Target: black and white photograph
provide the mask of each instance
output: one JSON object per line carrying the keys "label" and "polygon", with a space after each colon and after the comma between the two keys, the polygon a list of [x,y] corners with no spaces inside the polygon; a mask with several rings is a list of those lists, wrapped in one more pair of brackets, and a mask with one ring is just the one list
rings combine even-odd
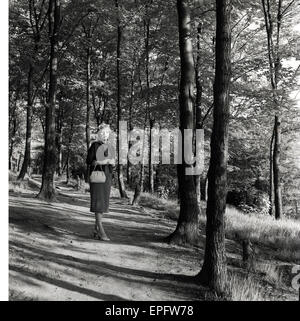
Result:
{"label": "black and white photograph", "polygon": [[[7,129],[2,133],[6,155],[2,157],[7,184],[3,193],[8,202],[2,204],[7,220],[1,225],[7,228],[7,301],[104,301],[106,308],[99,311],[99,316],[135,319],[150,315],[154,321],[162,316],[198,317],[194,306],[202,301],[300,301],[300,0],[8,0],[7,5],[7,59],[1,69],[7,69],[6,83],[1,86],[7,100],[1,100],[8,118],[1,116]],[[147,310],[129,304],[152,301],[151,308]],[[155,301],[167,301],[169,306],[155,305]]]}

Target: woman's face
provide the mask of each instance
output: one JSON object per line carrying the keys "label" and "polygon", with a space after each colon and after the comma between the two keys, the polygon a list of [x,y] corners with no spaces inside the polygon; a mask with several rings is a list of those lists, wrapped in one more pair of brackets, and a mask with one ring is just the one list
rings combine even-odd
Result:
{"label": "woman's face", "polygon": [[110,133],[110,131],[109,127],[104,127],[106,128],[101,128],[98,132],[97,137],[98,135],[98,140],[101,141],[107,141],[109,137]]}

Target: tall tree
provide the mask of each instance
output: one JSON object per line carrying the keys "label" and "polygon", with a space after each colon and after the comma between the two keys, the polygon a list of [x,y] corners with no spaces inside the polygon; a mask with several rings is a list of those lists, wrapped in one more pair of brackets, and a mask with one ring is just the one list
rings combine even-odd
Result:
{"label": "tall tree", "polygon": [[[281,66],[280,45],[282,23],[283,11],[283,0],[278,0],[278,4],[275,0],[276,10],[276,19],[273,15],[271,5],[269,0],[262,0],[262,4],[264,16],[267,39],[267,45],[269,65],[269,78],[273,96],[275,116],[274,133],[272,134],[271,149],[272,151],[272,142],[274,142],[273,159],[270,156],[270,167],[271,165],[270,174],[270,214],[272,214],[273,203],[272,196],[272,167],[273,165],[274,188],[275,210],[275,218],[279,220],[282,215],[282,206],[281,183],[281,177],[279,165],[280,163],[280,142],[281,138],[280,125],[281,120],[280,113],[280,103],[278,95],[278,83],[280,75]],[[274,34],[274,23],[276,20],[276,28]],[[291,1],[287,8],[291,5],[294,1]],[[275,45],[273,38],[275,35]]]}
{"label": "tall tree", "polygon": [[121,24],[120,15],[119,0],[115,0],[115,4],[117,13],[117,148],[118,162],[117,166],[118,176],[118,182],[119,190],[121,198],[127,198],[124,181],[123,172],[123,166],[120,162],[120,150],[119,148],[120,144],[119,140],[120,126],[120,121],[122,121],[121,98],[121,77],[120,64],[121,56],[122,32],[122,27],[123,28]]}
{"label": "tall tree", "polygon": [[281,146],[281,126],[280,119],[278,115],[275,115],[274,128],[274,140],[273,161],[273,165],[274,187],[274,195],[275,203],[274,201],[275,209],[275,217],[276,219],[280,219],[282,215],[282,205],[281,184],[281,178],[279,166],[280,162]]}
{"label": "tall tree", "polygon": [[179,41],[180,57],[181,73],[179,98],[180,120],[180,128],[182,135],[182,164],[178,165],[177,169],[180,203],[180,212],[176,229],[167,239],[170,243],[192,243],[196,241],[198,237],[198,221],[199,209],[197,201],[196,191],[194,177],[190,175],[186,175],[186,169],[191,166],[186,163],[184,155],[184,138],[185,136],[184,129],[193,129],[193,94],[195,78],[195,73],[193,57],[191,34],[191,21],[189,4],[188,0],[177,0],[178,23],[179,29]]}
{"label": "tall tree", "polygon": [[154,120],[151,113],[150,106],[151,101],[150,100],[150,77],[149,73],[150,69],[149,63],[150,51],[149,41],[150,37],[150,26],[151,20],[149,14],[149,4],[151,4],[152,0],[151,0],[146,3],[144,24],[145,28],[145,61],[146,83],[146,102],[149,124],[150,135],[149,136],[149,165],[148,163],[149,171],[149,181],[148,188],[150,193],[154,193],[154,168],[152,163],[151,142],[151,131],[154,125]]}
{"label": "tall tree", "polygon": [[56,118],[56,137],[57,157],[57,166],[56,171],[58,176],[61,176],[62,174],[62,160],[63,140],[63,136],[62,138],[63,130],[63,116],[64,112],[63,107],[62,100],[61,96],[58,100],[58,106]]}
{"label": "tall tree", "polygon": [[42,180],[42,185],[39,193],[39,197],[47,200],[51,200],[55,199],[55,186],[54,177],[56,166],[56,147],[55,140],[56,136],[55,125],[55,111],[56,103],[57,81],[58,47],[60,23],[60,0],[49,0],[49,8],[48,12],[49,26],[50,52],[50,70],[48,103],[46,105],[46,120],[45,143],[44,158]]}
{"label": "tall tree", "polygon": [[30,167],[31,159],[31,147],[32,125],[33,110],[34,98],[34,87],[35,61],[38,54],[43,28],[44,28],[47,14],[45,12],[45,5],[44,1],[41,2],[40,7],[38,13],[37,4],[32,0],[28,1],[29,8],[29,12],[31,32],[32,37],[34,45],[34,49],[32,55],[28,60],[27,87],[27,96],[26,129],[25,148],[24,157],[20,173],[19,172],[18,179],[20,180],[24,179],[25,175]]}
{"label": "tall tree", "polygon": [[89,15],[87,17],[87,22],[82,21],[82,27],[86,42],[86,49],[85,47],[86,53],[86,142],[87,150],[89,149],[90,145],[91,136],[90,132],[91,110],[90,98],[91,86],[91,65],[92,49],[93,51],[92,45],[92,41],[94,33],[99,21],[99,14],[96,15],[96,19],[97,20],[93,21],[93,12],[96,10],[91,8],[88,11]]}
{"label": "tall tree", "polygon": [[224,218],[226,206],[227,186],[228,131],[229,118],[230,114],[229,107],[229,92],[231,72],[231,0],[216,0],[216,48],[215,46],[216,58],[214,90],[213,128],[211,138],[211,155],[208,176],[208,197],[206,213],[207,220],[206,225],[206,240],[204,262],[199,277],[201,283],[210,287],[218,293],[224,293],[226,282],[225,230],[224,232]]}
{"label": "tall tree", "polygon": [[[136,53],[134,50],[131,68],[130,77],[130,97],[128,122],[128,126],[130,133],[133,129],[133,125],[132,116],[134,101],[135,91],[134,87],[135,79],[135,70],[136,66],[135,65],[136,57]],[[127,163],[127,183],[131,188],[132,184],[132,167],[130,162],[128,158]],[[131,140],[129,140],[128,147],[130,151],[130,147],[131,149],[132,144]]]}
{"label": "tall tree", "polygon": [[[194,115],[195,113],[195,128],[197,129],[201,129],[203,128],[202,123],[202,90],[201,69],[200,71],[201,63],[201,51],[200,53],[201,46],[201,42],[202,24],[200,21],[197,27],[197,49],[196,54],[195,75],[196,91],[195,110]],[[201,200],[201,175],[196,175],[195,177],[195,181],[197,198],[199,208],[200,210]],[[203,157],[203,155],[197,155],[197,157]],[[196,152],[197,150],[197,145],[196,147]]]}

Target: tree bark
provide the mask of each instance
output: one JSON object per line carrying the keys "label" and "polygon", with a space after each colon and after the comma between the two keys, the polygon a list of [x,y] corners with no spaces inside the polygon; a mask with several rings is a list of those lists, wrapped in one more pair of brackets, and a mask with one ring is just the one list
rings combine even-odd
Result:
{"label": "tree bark", "polygon": [[149,124],[150,129],[149,134],[149,193],[153,194],[154,192],[154,175],[155,171],[154,170],[154,166],[152,163],[152,157],[151,152],[152,154],[152,148],[151,146],[152,142],[151,131],[153,130],[155,123],[155,122],[154,118],[151,118]]}
{"label": "tree bark", "polygon": [[142,139],[142,148],[141,152],[142,154],[142,158],[140,166],[140,174],[139,181],[136,186],[135,189],[135,191],[132,203],[134,206],[138,205],[141,197],[141,194],[144,190],[145,170],[144,159],[145,161],[145,151],[146,131],[146,127],[148,116],[147,110],[145,114],[144,125],[143,129],[144,131],[144,136],[139,139]]}
{"label": "tree bark", "polygon": [[58,47],[58,41],[60,21],[60,0],[49,0],[49,9],[48,13],[49,23],[50,53],[50,71],[49,94],[49,101],[46,110],[46,120],[45,143],[44,162],[43,166],[42,183],[41,189],[38,196],[39,197],[46,200],[51,201],[55,199],[55,186],[54,177],[56,165],[56,151],[55,138],[56,134],[55,129],[55,108],[56,102],[57,80]]}
{"label": "tree bark", "polygon": [[[132,112],[134,100],[135,91],[134,90],[135,69],[135,54],[134,54],[131,71],[131,85],[130,96],[129,115],[129,122],[128,124],[130,133],[133,129],[132,120]],[[127,164],[127,183],[130,188],[132,185],[132,180],[131,173],[132,167],[130,162],[128,159]],[[131,149],[132,143],[130,140],[128,144],[129,150]]]}
{"label": "tree bark", "polygon": [[274,141],[273,162],[273,167],[274,185],[275,217],[276,219],[280,219],[282,215],[282,204],[281,187],[280,176],[279,163],[280,165],[281,137],[280,118],[277,116],[275,116],[274,137]]}
{"label": "tree bark", "polygon": [[73,137],[74,129],[74,120],[75,108],[74,110],[73,108],[71,117],[70,130],[68,140],[67,148],[67,152],[66,161],[63,170],[63,172],[66,167],[67,184],[68,182],[69,184],[69,167],[70,159],[71,145]]}
{"label": "tree bark", "polygon": [[34,67],[34,60],[38,53],[39,44],[41,39],[41,33],[44,27],[44,19],[42,18],[44,10],[45,2],[42,2],[39,8],[39,14],[37,14],[37,6],[33,0],[28,0],[29,12],[29,17],[31,28],[32,36],[34,44],[34,53],[30,59],[28,75],[27,92],[27,105],[26,128],[26,132],[25,149],[23,162],[21,170],[19,174],[18,179],[20,180],[24,179],[26,173],[30,170],[31,156],[31,147],[32,125],[32,116],[34,99],[36,91],[33,93]]}
{"label": "tree bark", "polygon": [[117,167],[118,179],[118,183],[120,195],[121,198],[128,198],[127,194],[126,193],[123,174],[123,166],[120,162],[120,155],[119,150],[120,144],[119,139],[120,125],[120,121],[122,121],[121,100],[121,81],[120,68],[121,50],[122,32],[122,28],[120,18],[119,5],[119,1],[115,0],[115,4],[117,12],[117,148],[118,162]]}
{"label": "tree bark", "polygon": [[204,174],[201,179],[201,186],[200,184],[201,192],[201,200],[206,201],[207,199],[207,174]]}
{"label": "tree bark", "polygon": [[195,78],[195,73],[192,49],[191,32],[191,21],[188,0],[177,0],[178,23],[179,29],[179,42],[181,69],[180,89],[179,98],[180,120],[180,128],[182,135],[183,148],[182,149],[182,157],[183,163],[178,165],[177,169],[180,204],[180,212],[176,229],[171,235],[167,237],[167,241],[171,243],[181,244],[188,243],[195,243],[198,239],[198,221],[199,209],[197,201],[194,177],[190,175],[186,175],[186,170],[189,166],[185,161],[183,153],[184,153],[184,129],[193,129],[193,93]]}
{"label": "tree bark", "polygon": [[21,170],[20,169],[21,161],[23,155],[20,153],[19,152],[19,157],[17,167],[17,171]]}
{"label": "tree bark", "polygon": [[275,128],[273,128],[273,129],[270,146],[269,161],[269,167],[270,165],[269,172],[269,204],[270,202],[269,209],[269,215],[271,215],[272,217],[273,211],[273,147],[274,139],[275,131],[274,133]]}
{"label": "tree bark", "polygon": [[57,155],[58,155],[57,162],[57,167],[56,171],[58,176],[61,176],[62,174],[62,139],[63,119],[63,109],[60,99],[59,101],[58,112],[56,118],[57,118],[56,125],[57,123],[56,133],[56,137]]}
{"label": "tree bark", "polygon": [[32,98],[33,92],[33,67],[32,62],[30,62],[29,67],[28,75],[27,88],[27,103],[26,124],[26,130],[25,149],[23,163],[21,169],[21,170],[18,176],[18,180],[23,180],[25,176],[26,173],[28,173],[28,168],[30,167],[31,159],[31,147],[32,125],[32,108],[33,102]]}
{"label": "tree bark", "polygon": [[[201,64],[200,57],[201,59],[201,52],[200,54],[201,45],[200,38],[202,31],[202,24],[201,21],[198,25],[197,30],[197,50],[196,57],[195,76],[196,90],[195,113],[195,118],[196,122],[195,127],[197,129],[202,129],[202,91],[201,72],[200,68]],[[201,209],[201,175],[196,175],[195,177],[195,181],[197,200],[199,209]],[[196,145],[195,151],[197,151],[197,147]],[[201,155],[197,155],[197,157],[201,157]]]}
{"label": "tree bark", "polygon": [[[9,137],[10,141],[9,148],[9,170],[13,169],[12,168],[12,159],[14,148],[15,141],[16,137],[15,138],[17,131],[17,105],[19,98],[20,91],[20,87],[18,86],[16,90],[15,100],[13,106],[13,107],[9,114]],[[15,170],[15,165],[14,168]]]}
{"label": "tree bark", "polygon": [[[91,116],[90,97],[90,87],[91,67],[91,49],[89,46],[86,50],[86,141],[87,151],[89,150],[90,144],[90,120]],[[90,168],[88,164],[87,166],[86,176],[85,178],[86,182],[89,182],[90,170]],[[89,33],[87,36],[89,42]]]}
{"label": "tree bark", "polygon": [[148,113],[149,127],[150,132],[149,141],[149,161],[148,166],[149,170],[149,174],[148,189],[150,193],[154,193],[154,171],[152,163],[151,150],[151,130],[153,126],[154,122],[154,120],[152,117],[150,109],[150,87],[149,66],[149,56],[150,52],[149,48],[150,28],[150,20],[148,10],[148,2],[146,5],[146,15],[144,23],[145,25],[145,60],[146,82],[146,108],[147,108],[146,112]]}
{"label": "tree bark", "polygon": [[69,155],[67,156],[66,167],[66,184],[68,184],[70,179],[69,168]]}
{"label": "tree bark", "polygon": [[90,99],[90,86],[91,66],[91,49],[89,46],[86,50],[86,142],[87,150],[89,149],[90,145],[90,120],[91,116]]}
{"label": "tree bark", "polygon": [[214,117],[212,134],[211,139],[211,155],[208,176],[208,197],[206,214],[207,218],[206,229],[206,240],[204,262],[199,277],[200,283],[209,287],[218,294],[223,294],[225,290],[227,273],[226,265],[225,244],[224,218],[226,207],[227,185],[227,168],[228,146],[229,102],[229,89],[231,73],[231,28],[230,24],[231,16],[231,0],[218,0],[216,4],[216,64],[214,88]]}
{"label": "tree bark", "polygon": [[[282,214],[282,201],[281,190],[279,161],[280,157],[280,110],[278,94],[278,84],[280,75],[281,65],[280,46],[282,19],[282,0],[278,0],[277,13],[276,18],[272,16],[272,12],[269,0],[261,0],[263,9],[267,38],[267,42],[269,66],[269,76],[275,109],[274,141],[273,162],[272,161],[272,156],[270,155],[270,188],[269,194],[270,206],[270,214],[272,214],[273,207],[272,190],[272,171],[273,169],[274,183],[275,217],[278,220]],[[277,21],[276,36],[275,46],[273,41],[274,33],[274,22]],[[275,127],[278,129],[277,134],[276,133]],[[275,171],[277,177],[275,180]],[[270,154],[273,153],[270,149]],[[275,159],[277,163],[274,163]],[[276,152],[275,149],[275,144],[276,146]]]}

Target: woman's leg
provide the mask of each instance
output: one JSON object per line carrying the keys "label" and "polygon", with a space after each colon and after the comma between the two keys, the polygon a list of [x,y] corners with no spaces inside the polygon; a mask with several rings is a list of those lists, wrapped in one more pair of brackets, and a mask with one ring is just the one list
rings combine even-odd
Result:
{"label": "woman's leg", "polygon": [[101,240],[108,241],[110,240],[107,236],[103,227],[102,222],[103,217],[103,213],[95,213],[96,222],[95,227]]}

